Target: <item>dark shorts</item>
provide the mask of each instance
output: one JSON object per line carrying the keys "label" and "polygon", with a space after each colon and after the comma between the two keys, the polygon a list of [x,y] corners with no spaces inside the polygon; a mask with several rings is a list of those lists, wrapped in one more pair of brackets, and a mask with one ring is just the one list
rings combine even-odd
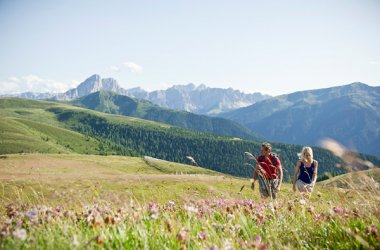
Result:
{"label": "dark shorts", "polygon": [[277,195],[276,191],[275,193],[275,188],[277,187],[279,183],[279,179],[267,179],[259,177],[258,179],[259,181],[259,187],[260,193],[262,198],[266,198],[270,196],[273,198],[271,199],[276,199]]}

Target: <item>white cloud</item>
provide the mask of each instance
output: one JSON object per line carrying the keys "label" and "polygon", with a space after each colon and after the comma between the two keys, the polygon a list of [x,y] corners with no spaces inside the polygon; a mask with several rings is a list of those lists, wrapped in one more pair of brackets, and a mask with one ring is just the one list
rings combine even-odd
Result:
{"label": "white cloud", "polygon": [[20,82],[20,79],[16,77],[9,77],[8,80],[14,82]]}
{"label": "white cloud", "polygon": [[110,70],[113,72],[119,72],[122,70],[118,67],[113,65],[109,67],[109,71]]}
{"label": "white cloud", "polygon": [[143,67],[135,63],[131,62],[126,62],[125,61],[124,66],[128,69],[133,73],[141,73],[143,71]]}
{"label": "white cloud", "polygon": [[6,80],[0,81],[0,88],[1,94],[11,94],[27,92],[50,92],[59,93],[64,92],[71,88],[75,87],[78,85],[77,81],[69,83],[66,83],[48,79],[44,79],[38,76],[34,75],[26,75],[28,76],[16,77],[9,77]]}

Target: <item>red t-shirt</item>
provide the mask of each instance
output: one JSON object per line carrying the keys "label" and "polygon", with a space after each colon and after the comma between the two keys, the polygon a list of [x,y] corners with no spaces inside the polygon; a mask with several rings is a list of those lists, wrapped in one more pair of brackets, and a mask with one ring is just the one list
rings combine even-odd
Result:
{"label": "red t-shirt", "polygon": [[[276,166],[279,167],[281,167],[281,163],[279,158],[277,156],[275,157],[273,153],[270,153],[269,157],[261,156],[258,157],[258,161],[260,164],[261,168],[257,168],[258,174],[263,176],[264,178],[269,179],[275,179],[277,178],[279,173],[278,172]],[[273,164],[275,159],[276,163],[277,164]]]}

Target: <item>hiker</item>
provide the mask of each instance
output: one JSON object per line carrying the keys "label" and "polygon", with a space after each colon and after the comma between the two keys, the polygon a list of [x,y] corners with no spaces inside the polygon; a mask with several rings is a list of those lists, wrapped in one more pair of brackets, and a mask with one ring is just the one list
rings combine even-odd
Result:
{"label": "hiker", "polygon": [[[303,147],[301,153],[299,153],[299,159],[297,163],[293,179],[293,191],[296,192],[296,184],[299,191],[304,194],[308,194],[310,196],[313,191],[314,186],[316,182],[317,176],[318,162],[313,159],[313,152],[311,147]],[[297,177],[298,174],[298,179]]]}
{"label": "hiker", "polygon": [[276,199],[277,193],[280,189],[283,177],[283,173],[281,163],[279,157],[275,154],[271,152],[271,145],[266,142],[262,144],[261,150],[261,154],[257,160],[257,165],[253,173],[253,181],[251,186],[252,190],[254,190],[256,178],[259,180],[259,190],[262,198],[266,198],[270,196],[272,199]]}

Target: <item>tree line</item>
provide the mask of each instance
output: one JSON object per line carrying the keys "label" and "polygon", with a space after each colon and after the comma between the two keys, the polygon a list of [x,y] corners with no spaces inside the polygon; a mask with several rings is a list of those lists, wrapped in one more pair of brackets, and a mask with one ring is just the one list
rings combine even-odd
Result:
{"label": "tree line", "polygon": [[[116,122],[89,112],[56,108],[51,108],[50,111],[56,113],[58,120],[65,123],[69,128],[99,140],[99,152],[104,155],[115,154],[133,156],[149,156],[169,161],[191,164],[187,156],[191,156],[195,160],[197,165],[209,169],[236,176],[247,177],[251,177],[253,168],[255,164],[247,159],[244,152],[249,152],[256,156],[260,155],[261,142],[250,140],[244,140],[214,135],[206,133],[192,131],[176,127],[165,127],[138,124],[131,122]],[[302,146],[279,143],[272,143],[274,152],[278,154],[284,168],[284,181],[291,181],[294,171],[295,165],[298,159],[297,153],[301,150]],[[338,164],[345,165],[341,160],[328,151],[314,146],[314,156],[319,162],[319,173],[322,177],[324,173],[328,173],[334,176],[345,172],[345,170],[336,167]]]}

